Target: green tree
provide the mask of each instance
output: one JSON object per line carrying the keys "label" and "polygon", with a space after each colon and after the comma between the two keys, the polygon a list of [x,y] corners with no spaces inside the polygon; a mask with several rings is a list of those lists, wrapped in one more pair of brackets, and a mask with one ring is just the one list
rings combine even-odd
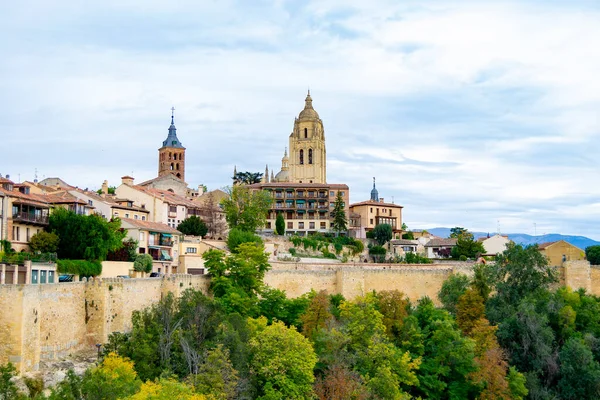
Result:
{"label": "green tree", "polygon": [[449,312],[454,315],[456,314],[456,307],[460,298],[467,290],[472,281],[464,274],[456,273],[458,274],[453,274],[444,281],[441,289],[438,295],[438,297],[445,309]]}
{"label": "green tree", "polygon": [[233,180],[235,185],[249,185],[262,182],[263,173],[257,172],[251,172],[245,171],[247,172],[238,172],[234,175]]}
{"label": "green tree", "polygon": [[130,360],[111,353],[105,357],[101,365],[95,368],[86,371],[83,377],[82,384],[82,394],[84,399],[89,400],[115,400],[135,394],[141,386],[141,382],[138,378],[133,364]]}
{"label": "green tree", "polygon": [[333,209],[331,213],[333,219],[331,227],[333,231],[337,232],[338,236],[342,232],[346,232],[348,228],[347,227],[347,217],[345,211],[345,205],[341,192],[342,191],[338,191],[335,200]]}
{"label": "green tree", "polygon": [[325,291],[321,291],[315,294],[312,298],[305,313],[301,314],[303,331],[302,332],[307,338],[311,339],[319,330],[324,329],[333,320],[333,316],[330,310],[330,303],[328,295]]}
{"label": "green tree", "polygon": [[559,390],[563,399],[596,399],[600,398],[600,364],[595,360],[592,352],[588,346],[579,338],[571,338],[565,344],[561,350],[559,355],[559,359],[561,364],[561,377],[558,384]]}
{"label": "green tree", "polygon": [[29,246],[33,252],[50,253],[54,253],[57,251],[59,243],[59,237],[54,233],[44,231],[40,231],[32,236],[29,243]]}
{"label": "green tree", "polygon": [[138,254],[135,259],[134,262],[133,266],[135,271],[143,272],[148,273],[152,271],[153,264],[153,260],[151,256],[148,254]]}
{"label": "green tree", "polygon": [[391,240],[393,236],[393,232],[391,224],[377,224],[373,230],[373,237],[381,247],[382,246]]}
{"label": "green tree", "polygon": [[137,251],[139,242],[133,238],[129,238],[123,241],[123,245],[120,249],[113,251],[109,251],[107,258],[108,261],[126,261],[131,262],[135,261],[137,255],[138,255]]}
{"label": "green tree", "polygon": [[48,230],[58,236],[60,240],[57,252],[58,258],[70,259],[105,260],[109,251],[114,251],[120,249],[123,245],[123,241],[126,235],[126,231],[121,229],[121,223],[119,219],[115,219],[108,222],[100,216],[95,214],[87,216],[77,214],[62,208],[56,208],[50,216]]}
{"label": "green tree", "polygon": [[585,250],[586,259],[590,262],[591,265],[600,265],[600,245],[597,245],[593,246],[588,246]]}
{"label": "green tree", "polygon": [[55,387],[51,389],[49,400],[79,400],[83,398],[82,393],[82,377],[78,376],[71,368],[67,373],[64,379],[58,383]]}
{"label": "green tree", "polygon": [[220,344],[217,347],[209,351],[204,362],[200,367],[196,379],[196,387],[199,392],[206,395],[215,400],[225,400],[234,399],[236,394],[236,388],[239,379],[238,373],[232,366],[229,356],[229,351]]}
{"label": "green tree", "polygon": [[253,232],[265,225],[267,213],[272,202],[271,194],[267,191],[259,190],[252,190],[246,186],[234,186],[226,190],[230,196],[222,200],[221,203],[226,220],[230,228],[237,228],[244,231]]}
{"label": "green tree", "polygon": [[239,246],[244,243],[255,243],[256,245],[263,246],[263,242],[261,238],[257,235],[252,232],[246,231],[241,230],[237,228],[234,228],[229,231],[227,239],[227,244],[231,252],[236,253]]}
{"label": "green tree", "polygon": [[[463,230],[456,234],[457,242],[451,251],[452,258],[456,259],[467,258],[474,258],[486,252],[481,242],[474,240],[473,234],[472,234],[463,228],[459,228]],[[453,235],[455,234],[453,231]]]}
{"label": "green tree", "polygon": [[197,216],[193,215],[184,220],[177,226],[177,230],[178,230],[185,235],[201,236],[202,237],[206,235],[208,231],[208,227],[207,226],[202,219]]}
{"label": "green tree", "polygon": [[468,233],[467,229],[462,227],[453,227],[455,228],[451,228],[450,231],[451,232],[449,237],[452,238],[458,238],[463,235],[467,233]]}
{"label": "green tree", "polygon": [[16,384],[12,380],[13,377],[16,376],[16,370],[14,366],[10,363],[4,365],[0,365],[0,399],[5,400],[18,399],[18,390]]}
{"label": "green tree", "polygon": [[259,399],[305,399],[313,397],[313,387],[314,377],[313,372],[317,359],[311,343],[293,328],[288,328],[281,322],[276,322],[268,326],[265,317],[255,321],[254,331],[249,343],[252,353],[250,364],[251,370],[254,377]]}
{"label": "green tree", "polygon": [[285,223],[284,218],[282,213],[278,213],[277,215],[275,224],[276,228],[276,233],[281,236],[285,235]]}

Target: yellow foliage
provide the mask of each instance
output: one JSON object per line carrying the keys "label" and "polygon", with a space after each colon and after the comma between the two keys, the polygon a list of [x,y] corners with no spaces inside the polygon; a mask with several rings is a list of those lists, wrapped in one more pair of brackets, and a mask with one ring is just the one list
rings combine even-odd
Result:
{"label": "yellow foliage", "polygon": [[129,398],[129,400],[208,400],[205,396],[194,393],[191,387],[172,379],[163,379],[153,382],[149,381],[143,384],[139,392]]}

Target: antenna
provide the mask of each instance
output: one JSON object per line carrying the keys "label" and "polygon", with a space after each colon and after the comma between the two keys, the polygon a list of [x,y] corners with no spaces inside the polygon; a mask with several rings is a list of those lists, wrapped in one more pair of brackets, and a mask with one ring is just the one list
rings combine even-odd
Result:
{"label": "antenna", "polygon": [[498,219],[497,222],[497,233],[499,234],[501,233],[500,228],[500,223]]}
{"label": "antenna", "polygon": [[37,168],[35,168],[34,181],[34,183],[38,183],[38,172]]}
{"label": "antenna", "polygon": [[390,196],[392,197],[392,204],[394,204],[394,196]]}

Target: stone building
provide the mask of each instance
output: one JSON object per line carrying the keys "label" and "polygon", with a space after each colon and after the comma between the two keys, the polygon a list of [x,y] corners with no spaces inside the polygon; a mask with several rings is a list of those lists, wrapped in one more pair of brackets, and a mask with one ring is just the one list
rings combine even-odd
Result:
{"label": "stone building", "polygon": [[548,242],[539,244],[538,247],[541,253],[548,258],[550,266],[562,266],[565,261],[572,261],[585,260],[585,251],[563,240],[558,240],[560,241]]}
{"label": "stone building", "polygon": [[366,232],[371,231],[378,225],[383,224],[389,224],[392,228],[394,237],[402,235],[402,206],[392,203],[386,203],[383,198],[379,198],[379,194],[375,185],[375,178],[373,178],[373,186],[369,200],[357,203],[351,204],[349,208],[352,216],[351,230],[351,235],[358,238],[366,238]]}
{"label": "stone building", "polygon": [[282,214],[285,221],[286,233],[303,236],[309,234],[330,232],[332,220],[331,214],[337,194],[340,193],[343,199],[346,215],[349,216],[349,187],[344,184],[333,184],[327,183],[326,170],[326,149],[324,128],[323,123],[312,104],[312,98],[310,92],[306,95],[304,108],[295,119],[293,129],[289,137],[289,155],[286,147],[282,161],[281,169],[275,176],[271,171],[271,177],[267,167],[262,183],[250,185],[252,189],[270,191],[273,197],[273,203],[268,215],[264,232],[272,232],[275,228],[275,221],[278,214]]}

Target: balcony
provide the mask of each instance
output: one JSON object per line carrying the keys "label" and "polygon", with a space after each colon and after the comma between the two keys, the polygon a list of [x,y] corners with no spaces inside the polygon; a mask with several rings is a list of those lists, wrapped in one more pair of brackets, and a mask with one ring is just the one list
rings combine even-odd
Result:
{"label": "balcony", "polygon": [[13,214],[13,222],[19,222],[39,224],[48,225],[48,215],[41,215],[33,213],[27,212],[18,212]]}

